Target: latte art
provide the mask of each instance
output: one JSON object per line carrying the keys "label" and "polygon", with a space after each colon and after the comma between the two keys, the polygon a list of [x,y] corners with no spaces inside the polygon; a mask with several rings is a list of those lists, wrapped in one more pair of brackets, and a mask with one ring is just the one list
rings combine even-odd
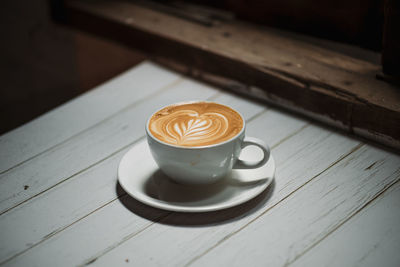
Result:
{"label": "latte art", "polygon": [[201,115],[191,110],[182,110],[172,114],[173,118],[171,120],[171,116],[165,116],[154,123],[158,129],[161,128],[165,129],[167,135],[164,136],[166,142],[181,145],[189,145],[205,139],[212,140],[219,138],[225,134],[228,128],[228,120],[224,115],[217,113],[205,113]]}
{"label": "latte art", "polygon": [[199,102],[195,103],[191,103],[169,106],[159,111],[152,116],[149,123],[150,132],[158,139],[167,143],[183,146],[201,146],[219,143],[228,140],[236,135],[241,131],[243,124],[241,117],[237,112],[226,106],[215,103]]}

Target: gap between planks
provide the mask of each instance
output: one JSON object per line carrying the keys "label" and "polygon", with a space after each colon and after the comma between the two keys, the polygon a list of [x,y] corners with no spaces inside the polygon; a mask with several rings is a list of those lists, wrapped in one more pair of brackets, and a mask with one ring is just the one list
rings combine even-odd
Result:
{"label": "gap between planks", "polygon": [[[271,236],[274,232],[274,228],[265,227],[263,234],[258,231],[267,223],[275,224],[279,223],[281,216],[287,215],[295,208],[301,208],[300,213],[304,212],[312,202],[308,201],[306,205],[296,204],[302,198],[297,197],[293,197],[284,205],[279,209],[275,209],[270,218],[266,217],[257,221],[252,227],[247,227],[245,231],[231,239],[231,241],[226,243],[219,249],[214,250],[204,258],[200,258],[200,264],[196,261],[193,265],[200,266],[205,263],[212,261],[214,256],[221,255],[220,261],[213,261],[219,264],[230,261],[234,263],[235,258],[229,258],[224,252],[231,251],[233,254],[242,252],[246,256],[246,252],[252,255],[251,259],[260,264],[269,260],[274,265],[285,265],[284,259],[295,253],[301,252],[306,242],[310,245],[322,238],[335,227],[359,210],[363,209],[365,203],[387,189],[390,184],[399,180],[399,174],[400,170],[398,167],[399,158],[381,150],[376,150],[369,146],[364,146],[353,153],[353,155],[330,170],[326,175],[324,174],[307,188],[314,189],[313,191],[307,190],[302,190],[299,194],[305,199],[311,197],[311,193],[317,193],[316,198],[310,198],[315,200],[321,198],[325,198],[324,204],[319,206],[319,211],[323,211],[325,206],[333,208],[319,214],[314,213],[317,220],[323,218],[338,206],[346,202],[346,196],[338,199],[336,206],[329,206],[328,200],[325,196],[336,189],[338,184],[334,181],[335,174],[340,176],[341,182],[341,190],[337,190],[331,197],[337,198],[342,190],[346,188],[346,181],[350,181],[349,200],[350,204],[341,212],[345,211],[344,217],[334,212],[333,220],[325,221],[319,232],[308,239],[308,235],[313,229],[313,220],[308,220],[297,225],[295,219],[300,219],[302,215],[298,214],[291,218],[291,222],[283,225],[292,229],[287,231],[285,227],[276,230],[277,234],[272,237],[272,240],[263,240],[263,237]],[[388,162],[388,170],[385,174],[385,176],[377,175],[382,168],[377,168],[372,171],[366,170],[366,167],[378,158]],[[350,179],[353,167],[359,172],[360,178],[368,187],[363,190],[365,187],[359,188],[358,179]],[[288,235],[304,231],[296,231],[307,225],[308,233],[299,234],[289,240],[283,240],[279,238],[283,235]],[[247,249],[245,244],[239,245],[241,241],[252,238],[254,242],[259,242],[261,246]],[[240,257],[240,255],[235,255],[238,262],[236,265],[247,262],[246,257]],[[265,254],[263,251],[274,244],[275,253]],[[387,178],[389,183],[383,183]],[[345,168],[348,164],[352,164],[349,167]],[[301,240],[306,237],[307,241]],[[361,162],[358,158],[362,158]],[[309,217],[305,215],[304,218]],[[346,169],[347,171],[341,172]]]}
{"label": "gap between planks", "polygon": [[19,166],[20,166],[45,153],[55,149],[61,145],[93,128],[94,128],[112,118],[116,116],[120,113],[142,103],[151,98],[168,89],[177,85],[185,80],[183,76],[179,75],[176,80],[159,89],[147,96],[137,101],[135,101],[127,106],[108,116],[91,126],[78,132],[58,143],[26,159],[7,169],[0,172],[0,178],[8,172]]}
{"label": "gap between planks", "polygon": [[[154,220],[144,227],[138,231],[136,232],[134,232],[124,238],[123,237],[123,241],[129,240],[131,238],[143,232],[150,227],[160,221],[164,218],[168,217],[171,213],[167,213],[167,214],[162,215]],[[85,266],[89,265],[93,263],[97,260],[98,257],[94,257],[89,260],[81,264],[77,265],[78,266]],[[110,251],[114,248],[118,246],[120,244],[118,244],[115,246],[110,247]],[[126,194],[127,193],[123,194],[126,195]]]}
{"label": "gap between planks", "polygon": [[[398,266],[400,261],[400,256],[398,253],[400,246],[398,234],[400,227],[400,214],[392,211],[398,210],[400,206],[400,180],[391,186],[359,213],[354,216],[340,228],[329,236],[322,242],[289,266],[320,266],[325,262],[329,262],[331,266],[383,266]],[[400,169],[396,172],[400,175]]]}
{"label": "gap between planks", "polygon": [[365,209],[371,204],[373,203],[380,197],[396,185],[400,183],[400,178],[396,180],[395,180],[390,184],[386,185],[378,194],[364,204],[363,206],[340,223],[334,228],[330,231],[322,238],[318,240],[308,248],[298,255],[291,261],[286,263],[285,266],[289,266],[295,262],[310,251],[324,240],[334,233],[341,227]]}
{"label": "gap between planks", "polygon": [[34,195],[21,202],[14,206],[7,209],[0,214],[0,216],[23,204],[44,193],[61,184],[78,175],[92,168],[110,158],[122,151],[130,146],[135,144],[141,140],[145,138],[142,136],[128,144],[114,152],[110,154],[106,157],[90,165],[79,171],[59,182]]}
{"label": "gap between planks", "polygon": [[303,184],[284,197],[276,203],[267,209],[259,215],[238,229],[225,237],[218,242],[214,245],[209,248],[199,255],[195,257],[186,264],[185,265],[185,266],[189,266],[196,261],[207,254],[208,253],[244,229],[258,219],[263,216],[270,211],[270,210],[279,205],[285,200],[291,196],[311,182],[313,180],[330,169],[341,161],[346,158],[366,144],[360,143],[356,146],[349,152],[335,161],[326,168],[308,180]]}

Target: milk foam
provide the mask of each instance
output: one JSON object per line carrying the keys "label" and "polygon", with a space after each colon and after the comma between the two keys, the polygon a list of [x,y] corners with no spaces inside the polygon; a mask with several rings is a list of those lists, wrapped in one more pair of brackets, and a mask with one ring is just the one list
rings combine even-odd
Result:
{"label": "milk foam", "polygon": [[241,116],[234,110],[226,106],[215,103],[201,102],[190,103],[174,105],[169,106],[155,113],[151,118],[149,124],[150,132],[158,139],[167,143],[182,146],[201,146],[220,143],[230,139],[238,134],[241,130],[243,126],[243,122]]}

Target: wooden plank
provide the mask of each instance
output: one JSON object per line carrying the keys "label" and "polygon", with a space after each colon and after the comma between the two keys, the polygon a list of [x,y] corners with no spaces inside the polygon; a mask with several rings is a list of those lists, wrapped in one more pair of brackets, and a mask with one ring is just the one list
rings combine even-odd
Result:
{"label": "wooden plank", "polygon": [[32,199],[0,217],[0,224],[2,230],[0,234],[1,240],[7,240],[7,242],[2,242],[0,246],[0,263],[14,256],[19,254],[58,232],[69,225],[91,213],[100,207],[116,200],[122,193],[116,191],[116,171],[119,161],[129,148],[127,148],[93,167],[79,174],[60,185],[58,185],[34,199]]}
{"label": "wooden plank", "polygon": [[264,28],[260,28],[236,21],[221,21],[215,26],[206,27],[179,18],[123,1],[67,1],[68,23],[83,29],[139,48],[157,57],[167,57],[188,66],[184,71],[200,78],[210,79],[210,74],[232,79],[225,88],[237,87],[237,80],[242,91],[253,94],[252,87],[259,88],[264,98],[272,102],[335,125],[339,125],[347,130],[399,148],[400,144],[400,91],[396,87],[374,78],[380,70],[380,65],[364,61],[308,43],[288,34]]}
{"label": "wooden plank", "polygon": [[353,217],[342,226],[327,237],[304,255],[303,255],[290,266],[394,266],[398,266],[400,262],[400,234],[400,212],[400,183],[398,182],[381,195],[365,208]]}
{"label": "wooden plank", "polygon": [[[41,265],[62,264],[63,258],[72,255],[75,260],[72,264],[97,263],[103,263],[102,258],[96,259],[102,254],[111,250],[110,255],[119,255],[126,258],[118,257],[120,264],[125,263],[125,259],[129,258],[130,262],[136,263],[176,265],[183,265],[188,258],[220,238],[231,232],[232,228],[241,226],[260,212],[263,208],[252,210],[255,204],[250,202],[250,206],[242,206],[226,212],[194,215],[180,214],[172,214],[158,224],[143,230],[144,236],[139,234],[130,240],[131,235],[123,237],[119,234],[120,230],[99,217],[88,216],[59,234],[49,239],[9,262],[11,266],[27,263]],[[288,118],[279,125],[280,129],[271,134],[275,134],[268,140],[277,140],[270,145],[278,145],[273,152],[277,162],[277,166],[285,166],[278,171],[274,192],[279,192],[277,198],[273,200],[268,200],[267,205],[272,201],[279,201],[305,182],[305,178],[315,175],[322,171],[333,162],[350,151],[358,142],[314,126],[304,128],[305,122],[301,123],[296,118],[292,118],[292,123],[297,124],[297,128],[290,125],[290,119]],[[264,124],[264,129],[258,132],[258,137],[265,137],[265,133],[269,127],[267,118],[277,112],[270,110],[248,123],[249,132],[257,129],[252,129]],[[94,224],[105,230],[98,230],[106,235],[107,242],[98,242],[95,236],[81,236],[85,229]],[[204,221],[211,220],[226,220],[231,216],[239,216],[235,219],[221,224],[212,221],[207,227],[193,227],[187,226],[199,220]],[[112,211],[113,207],[107,206],[101,210],[110,210],[103,216],[112,217],[118,217],[118,210]],[[75,240],[83,245],[78,248],[66,245],[70,240]],[[321,164],[315,164],[312,168],[304,165],[318,159]],[[55,253],[57,249],[58,259],[40,256]],[[126,199],[131,203],[133,211],[138,211],[134,206],[136,202],[132,199]],[[186,226],[166,225],[171,222],[175,224],[179,221]],[[281,113],[276,119],[290,116]],[[309,153],[317,148],[321,148],[318,153]],[[134,248],[126,248],[125,244],[133,244]],[[296,162],[297,168],[289,169]],[[137,229],[132,228],[132,233],[137,233]],[[110,235],[114,236],[113,240],[108,239]],[[125,249],[129,250],[128,254],[124,253]],[[93,248],[91,243],[96,243]]]}
{"label": "wooden plank", "polygon": [[[262,214],[255,220],[219,240],[204,253],[199,254],[191,260],[192,266],[203,266],[207,265],[218,266],[224,265],[235,266],[244,266],[248,264],[255,266],[281,266],[289,264],[311,247],[322,240],[330,233],[336,229],[389,187],[400,180],[400,157],[376,147],[365,145],[337,164],[311,181],[305,186],[298,190],[278,206]],[[393,233],[398,240],[400,233]],[[251,240],[252,245],[248,246]]]}
{"label": "wooden plank", "polygon": [[[164,216],[166,212],[147,207],[142,204],[134,205],[139,215],[133,215],[129,209],[131,204],[127,202],[126,206],[121,205],[120,201],[126,202],[126,196],[111,202],[109,205],[110,209],[102,209],[89,215],[90,218],[94,220],[90,227],[84,229],[71,227],[79,231],[77,240],[66,235],[64,236],[55,236],[55,238],[46,239],[46,245],[47,253],[38,255],[31,262],[23,263],[27,266],[77,266],[76,261],[85,256],[83,253],[94,253],[98,250],[103,249],[104,244],[112,244],[115,238],[120,239],[136,235],[154,223],[151,221],[158,220]],[[22,266],[18,261],[22,258],[16,258],[1,265],[5,266]],[[28,255],[37,248],[42,247],[40,246],[27,251]],[[65,247],[59,247],[60,240]],[[104,228],[105,224],[109,228]],[[90,242],[85,241],[90,240]]]}
{"label": "wooden plank", "polygon": [[[180,77],[176,74],[168,71],[150,62],[145,62],[107,82],[91,91],[82,95],[26,124],[4,135],[0,136],[0,173],[3,173],[9,169],[44,152],[87,129],[93,126],[124,108],[132,104],[138,103],[145,98],[150,96],[162,88],[162,87],[175,81]],[[157,79],[153,79],[156,75]]]}
{"label": "wooden plank", "polygon": [[117,151],[126,147],[136,140],[144,135],[144,126],[148,116],[158,108],[171,103],[187,100],[200,99],[204,99],[216,94],[216,90],[194,81],[181,79],[181,80],[169,85],[161,92],[143,102],[132,105],[120,112],[96,125],[56,147],[45,152],[40,155],[0,176],[0,211],[2,213],[54,186],[70,178],[93,165],[112,155]]}
{"label": "wooden plank", "polygon": [[[125,194],[122,190],[116,190],[116,172],[121,157],[131,148],[129,147],[108,158],[91,168],[79,174],[60,185],[58,185],[34,199],[30,200],[0,217],[0,239],[9,241],[0,244],[0,263],[25,251],[86,216],[97,209],[111,202]],[[265,110],[264,106],[244,100],[236,96],[225,93],[214,98],[215,101],[228,104],[241,112],[246,120]],[[75,196],[71,199],[71,192]],[[46,218],[45,222],[42,218]]]}

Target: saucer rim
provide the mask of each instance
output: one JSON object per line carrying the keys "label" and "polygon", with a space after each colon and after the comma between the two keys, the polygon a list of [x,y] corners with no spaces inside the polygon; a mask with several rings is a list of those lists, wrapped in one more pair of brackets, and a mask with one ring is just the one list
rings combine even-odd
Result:
{"label": "saucer rim", "polygon": [[[273,159],[272,153],[266,164],[272,163],[273,173],[271,177],[268,177],[268,181],[259,185],[259,189],[248,197],[240,198],[236,201],[222,201],[216,204],[213,204],[201,206],[186,206],[181,203],[173,202],[169,202],[149,197],[140,190],[136,188],[133,190],[128,188],[124,185],[123,178],[121,178],[121,166],[124,160],[128,155],[140,143],[138,143],[126,152],[119,162],[118,169],[118,177],[117,179],[119,184],[127,194],[136,200],[151,207],[160,209],[168,211],[179,212],[199,213],[204,212],[209,212],[227,209],[237,206],[249,201],[259,195],[266,190],[275,178],[276,169],[274,157]],[[151,160],[155,160],[150,155]],[[226,203],[225,206],[221,204]]]}

